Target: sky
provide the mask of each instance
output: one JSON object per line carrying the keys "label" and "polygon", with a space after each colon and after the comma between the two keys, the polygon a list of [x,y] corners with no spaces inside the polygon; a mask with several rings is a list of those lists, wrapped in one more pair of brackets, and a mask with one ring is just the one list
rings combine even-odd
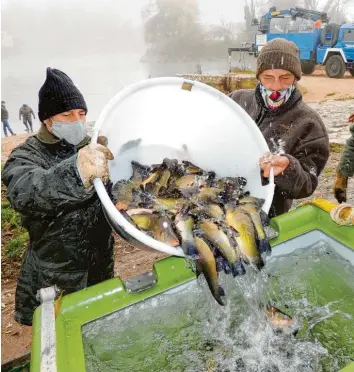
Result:
{"label": "sky", "polygon": [[[201,16],[201,20],[206,23],[218,23],[222,18],[226,21],[239,22],[243,22],[243,14],[244,0],[198,0]],[[70,9],[70,4],[81,4],[83,9],[90,10],[106,7],[109,9],[113,7],[119,11],[119,15],[123,18],[131,20],[133,24],[141,24],[141,11],[144,6],[148,4],[148,0],[60,0],[61,6]],[[30,0],[30,7],[42,7],[49,4],[53,4],[54,0]],[[21,4],[28,4],[29,0],[2,0],[2,5],[6,7],[11,2],[16,1]],[[354,0],[349,0],[348,9],[347,7],[348,13],[354,20]]]}

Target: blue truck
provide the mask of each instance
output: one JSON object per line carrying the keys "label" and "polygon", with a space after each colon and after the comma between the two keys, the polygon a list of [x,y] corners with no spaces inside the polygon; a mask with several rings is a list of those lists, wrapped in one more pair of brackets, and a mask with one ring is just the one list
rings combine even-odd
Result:
{"label": "blue truck", "polygon": [[254,42],[250,43],[244,43],[243,47],[235,48],[228,48],[229,60],[229,69],[231,73],[231,56],[232,52],[246,52],[257,57],[261,49],[266,42],[275,38],[284,38],[294,42],[299,49],[303,75],[310,74],[315,70],[316,65],[321,65],[325,66],[326,74],[331,78],[341,78],[347,70],[354,78],[354,23],[341,24],[329,23],[329,19],[327,13],[300,8],[294,8],[278,11],[273,6],[260,20],[254,19],[252,24],[257,26],[257,30]]}

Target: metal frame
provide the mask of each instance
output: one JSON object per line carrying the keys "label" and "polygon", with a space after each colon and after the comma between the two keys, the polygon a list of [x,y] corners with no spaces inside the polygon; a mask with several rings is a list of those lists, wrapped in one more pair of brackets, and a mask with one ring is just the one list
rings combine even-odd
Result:
{"label": "metal frame", "polygon": [[54,301],[58,293],[58,289],[56,286],[54,286],[41,289],[37,292],[37,296],[38,300],[42,303],[41,308],[41,345],[40,368],[40,372],[57,372],[56,355],[56,341],[55,318],[55,314]]}

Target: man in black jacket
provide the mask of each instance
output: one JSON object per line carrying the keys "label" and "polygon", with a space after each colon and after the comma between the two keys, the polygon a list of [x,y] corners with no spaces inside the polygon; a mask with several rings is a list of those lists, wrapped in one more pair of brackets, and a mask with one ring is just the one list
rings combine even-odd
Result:
{"label": "man in black jacket", "polygon": [[108,181],[108,161],[114,158],[106,146],[90,143],[90,138],[86,135],[85,124],[87,106],[81,93],[68,76],[59,70],[48,68],[46,80],[39,92],[39,115],[42,125],[37,134],[27,139],[25,143],[14,149],[4,167],[2,180],[7,187],[7,197],[12,207],[21,214],[24,227],[28,230],[30,238],[29,245],[24,254],[21,271],[17,286],[15,304],[15,320],[25,325],[31,325],[34,310],[39,304],[35,294],[40,288],[56,285],[67,294],[113,277],[113,242],[112,230],[105,218],[100,201],[92,183],[95,178],[101,178],[107,185]]}

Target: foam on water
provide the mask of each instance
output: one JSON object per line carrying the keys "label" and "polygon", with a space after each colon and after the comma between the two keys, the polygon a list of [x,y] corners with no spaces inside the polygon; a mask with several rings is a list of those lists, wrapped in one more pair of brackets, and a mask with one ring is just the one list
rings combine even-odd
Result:
{"label": "foam on water", "polygon": [[[169,294],[163,294],[129,307],[93,322],[83,327],[83,336],[87,371],[186,371],[291,372],[335,372],[354,360],[354,321],[354,268],[325,243],[319,243],[309,248],[299,249],[290,254],[273,258],[267,264],[265,270],[258,274],[250,270],[244,277],[235,279],[222,274],[221,283],[227,294],[227,303],[225,307],[219,306],[211,296],[204,279],[192,282],[186,289]],[[276,333],[266,319],[264,309],[261,305],[270,301],[294,318],[301,329],[297,336]]]}

